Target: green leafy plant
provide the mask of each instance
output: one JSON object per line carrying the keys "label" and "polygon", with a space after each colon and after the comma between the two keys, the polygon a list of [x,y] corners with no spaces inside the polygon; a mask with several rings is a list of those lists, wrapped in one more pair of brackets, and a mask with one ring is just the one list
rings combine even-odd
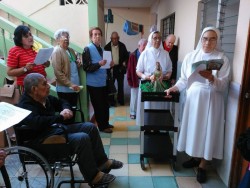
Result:
{"label": "green leafy plant", "polygon": [[[154,92],[154,84],[152,82],[148,81],[147,82],[141,83],[140,88],[142,92]],[[163,81],[162,83],[165,89],[167,89],[171,86],[170,85],[169,81]]]}

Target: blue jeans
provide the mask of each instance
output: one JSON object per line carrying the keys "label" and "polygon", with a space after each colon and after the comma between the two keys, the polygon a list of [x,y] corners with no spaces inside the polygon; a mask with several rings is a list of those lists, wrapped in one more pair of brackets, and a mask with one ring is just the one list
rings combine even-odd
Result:
{"label": "blue jeans", "polygon": [[63,126],[67,129],[68,135],[69,143],[73,150],[78,156],[78,161],[77,161],[80,170],[85,179],[89,182],[92,182],[98,171],[98,166],[100,166],[105,163],[108,159],[106,154],[105,153],[103,145],[100,137],[99,132],[95,125],[89,122],[84,122],[86,123],[80,123],[68,125]]}

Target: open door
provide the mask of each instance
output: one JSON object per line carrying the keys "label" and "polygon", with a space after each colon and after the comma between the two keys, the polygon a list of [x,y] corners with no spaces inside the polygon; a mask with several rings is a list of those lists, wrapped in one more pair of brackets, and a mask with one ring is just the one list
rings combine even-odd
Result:
{"label": "open door", "polygon": [[[247,42],[247,46],[246,51],[245,60],[242,78],[242,85],[239,102],[238,118],[237,119],[236,137],[235,144],[238,139],[239,135],[243,132],[249,127],[250,127],[250,22],[249,24],[248,37]],[[235,188],[233,187],[238,187],[238,185],[244,174],[248,165],[248,162],[243,159],[239,151],[236,147],[233,148],[235,148],[233,153],[232,168],[230,176],[230,187]]]}

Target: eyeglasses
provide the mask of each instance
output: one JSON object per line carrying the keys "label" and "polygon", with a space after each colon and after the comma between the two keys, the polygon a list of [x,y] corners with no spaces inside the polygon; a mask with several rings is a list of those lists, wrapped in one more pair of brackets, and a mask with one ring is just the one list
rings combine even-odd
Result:
{"label": "eyeglasses", "polygon": [[217,38],[215,37],[207,38],[209,37],[202,37],[202,41],[203,43],[210,42],[212,43],[217,41]]}
{"label": "eyeglasses", "polygon": [[158,41],[156,40],[160,41],[161,39],[161,37],[154,37],[152,38],[154,41]]}

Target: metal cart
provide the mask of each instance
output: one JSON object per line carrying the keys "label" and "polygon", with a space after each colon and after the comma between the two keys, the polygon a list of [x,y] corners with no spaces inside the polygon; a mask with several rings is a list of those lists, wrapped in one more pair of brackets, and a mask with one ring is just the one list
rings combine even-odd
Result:
{"label": "metal cart", "polygon": [[[146,169],[145,165],[144,158],[167,159],[172,162],[174,170],[176,165],[177,145],[177,140],[179,123],[178,122],[179,97],[179,93],[173,94],[171,98],[165,98],[166,93],[162,92],[141,92],[141,103],[140,119],[141,123],[140,132],[141,143],[140,154],[140,159],[141,167],[144,171]],[[144,109],[144,101],[153,101],[170,102],[170,110],[158,110]],[[174,137],[172,142],[169,135],[169,131],[174,131]]]}

